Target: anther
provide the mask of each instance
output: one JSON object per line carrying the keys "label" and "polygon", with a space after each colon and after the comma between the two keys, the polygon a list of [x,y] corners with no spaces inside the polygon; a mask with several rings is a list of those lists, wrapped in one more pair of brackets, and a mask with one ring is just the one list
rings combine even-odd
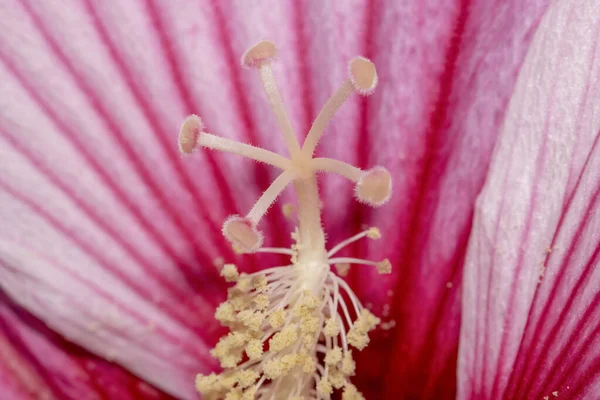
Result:
{"label": "anther", "polygon": [[377,227],[372,227],[343,241],[338,244],[331,249],[328,253],[328,258],[334,255],[341,250],[351,244],[365,237],[374,240],[381,238],[381,233]]}

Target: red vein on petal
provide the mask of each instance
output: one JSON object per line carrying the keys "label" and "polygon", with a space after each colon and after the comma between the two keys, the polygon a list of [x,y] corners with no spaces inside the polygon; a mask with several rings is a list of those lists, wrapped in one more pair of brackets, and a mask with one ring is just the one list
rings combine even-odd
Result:
{"label": "red vein on petal", "polygon": [[[447,288],[445,282],[441,289],[443,293],[434,313],[433,323],[426,336],[425,343],[431,345],[425,346],[417,370],[420,371],[426,370],[428,365],[433,365],[434,357],[438,348],[437,344],[440,340],[445,341],[449,340],[447,336],[440,338],[437,337],[439,325],[442,325],[443,317],[448,315],[447,310],[455,306],[460,308],[462,282],[457,277],[461,274],[466,254],[473,221],[472,215],[469,222],[465,226],[458,242],[457,249],[452,259],[448,264],[451,268],[450,277],[446,282],[459,282]],[[459,332],[457,331],[454,338],[456,341],[454,351],[449,354],[446,361],[442,364],[446,368],[441,368],[437,364],[435,370],[431,371],[434,368],[429,368],[430,372],[426,377],[424,398],[439,399],[443,398],[449,395],[448,388],[441,385],[436,385],[436,379],[445,376],[442,374],[434,375],[432,372],[448,370],[456,371],[457,360],[458,356]],[[431,393],[434,388],[437,392]]]}
{"label": "red vein on petal", "polygon": [[[125,304],[117,301],[114,297],[84,278],[72,273],[67,269],[58,267],[73,279],[81,283],[90,289],[94,293],[100,297],[111,303],[116,304],[118,308],[133,319],[138,321],[144,326],[148,326],[152,322],[143,317]],[[101,327],[116,336],[119,336],[130,339],[132,343],[137,343],[141,349],[150,354],[154,354],[160,357],[157,353],[154,353],[154,347],[146,342],[143,337],[137,337],[126,329],[120,329],[104,323]],[[173,345],[180,344],[182,348],[187,347],[188,351],[193,354],[196,353],[199,359],[208,359],[207,354],[198,353],[194,347],[181,342],[177,337],[166,331],[162,327],[157,325],[154,332],[159,334]],[[3,260],[0,258],[0,266],[17,274],[28,276],[30,280],[47,287],[55,293],[59,295],[62,293],[60,288],[51,286],[49,282],[45,282],[34,275],[24,272]],[[89,312],[87,308],[77,301],[72,301],[69,305],[70,308],[77,310],[90,321],[96,321],[98,317]],[[171,362],[176,365],[178,360],[172,360]],[[54,263],[47,260],[50,265]],[[38,253],[38,257],[42,258]]]}
{"label": "red vein on petal", "polygon": [[300,94],[301,94],[304,117],[303,125],[301,128],[303,142],[304,136],[308,131],[315,114],[313,106],[313,94],[311,80],[309,58],[309,49],[305,22],[306,14],[305,10],[307,3],[300,1],[292,2],[294,22],[296,33],[296,54],[298,70],[301,82]]}
{"label": "red vein on petal", "polygon": [[[94,259],[98,260],[99,263],[114,276],[132,289],[139,296],[143,298],[150,299],[157,307],[161,308],[165,305],[157,304],[152,293],[150,292],[142,285],[121,272],[119,266],[114,265],[107,261],[103,255],[82,239],[74,232],[63,224],[56,218],[42,207],[31,200],[1,180],[0,181],[0,187],[6,192],[25,205],[69,239],[82,250]],[[201,333],[196,326],[190,325],[189,319],[181,318],[175,310],[174,312],[168,313],[181,322],[184,326],[188,326],[195,335],[202,339]]]}
{"label": "red vein on petal", "polygon": [[[356,118],[357,133],[358,137],[355,150],[356,158],[353,164],[361,168],[365,168],[368,164],[369,160],[370,140],[370,133],[369,119],[370,115],[369,102],[369,97],[365,96],[360,96],[359,101],[359,111]],[[373,47],[375,29],[377,22],[381,17],[380,7],[375,6],[376,0],[368,0],[365,6],[365,12],[366,18],[364,30],[363,45],[362,43],[364,58],[373,59],[372,49]],[[369,214],[364,205],[358,202],[354,201],[349,205],[350,209],[348,214],[352,216],[350,222],[350,229],[354,232],[362,231],[364,222]],[[359,288],[359,268],[351,268],[346,279],[352,288]],[[365,251],[366,241],[359,241],[352,244],[349,250],[353,256],[358,258],[360,254]]]}
{"label": "red vein on petal", "polygon": [[[139,263],[141,269],[150,277],[151,277],[173,295],[174,299],[179,302],[180,307],[185,308],[185,311],[192,313],[193,311],[186,302],[181,290],[162,276],[158,270],[158,266],[153,264],[146,258],[108,223],[87,203],[55,175],[52,170],[37,159],[23,146],[15,139],[9,135],[3,136],[10,144],[30,162],[34,168],[40,172],[48,181],[62,192],[96,225],[117,243],[127,253],[136,261]],[[179,306],[174,309],[178,310]]]}
{"label": "red vein on petal", "polygon": [[[251,115],[251,109],[243,88],[241,75],[242,69],[238,58],[233,50],[229,24],[222,8],[225,3],[219,2],[210,2],[218,33],[217,38],[228,64],[227,73],[234,89],[236,108],[240,113],[246,129],[245,133],[249,142],[258,144],[257,129],[254,121]],[[286,226],[282,213],[273,213],[267,221],[273,234],[271,238],[275,247],[287,247],[286,235],[274,234],[280,231],[278,228]],[[264,192],[270,185],[270,176],[269,169],[261,163],[256,163],[253,165],[258,187]]]}
{"label": "red vein on petal", "polygon": [[[44,382],[46,386],[54,395],[56,399],[60,399],[64,398],[64,395],[51,377],[49,373],[29,350],[28,346],[25,345],[18,334],[4,321],[4,318],[0,318],[0,329],[9,339],[12,345],[18,349],[21,356],[25,358],[30,365],[35,371],[40,379]],[[3,302],[2,297],[7,296],[0,288],[0,301]]]}
{"label": "red vein on petal", "polygon": [[[519,250],[515,270],[513,274],[508,296],[508,303],[506,316],[503,321],[503,326],[498,357],[496,364],[494,380],[492,385],[491,398],[495,398],[499,388],[499,380],[501,375],[499,372],[501,363],[504,357],[509,331],[508,327],[511,319],[511,311],[514,307],[516,299],[515,293],[519,282],[518,278],[524,265],[525,250],[529,242],[531,226],[533,222],[533,216],[536,210],[538,194],[538,187],[543,170],[546,158],[548,139],[548,132],[550,128],[550,117],[551,111],[555,106],[556,94],[556,85],[552,87],[548,104],[549,111],[543,127],[542,137],[542,141],[536,161],[536,168],[533,180],[532,193],[525,219],[525,223],[521,237]],[[491,272],[494,268],[490,268],[490,278],[488,281],[487,296],[486,319],[486,327],[484,339],[484,349],[488,349],[488,343],[490,328],[490,300],[492,296]],[[490,363],[484,363],[482,367],[482,382],[488,374],[488,368]],[[498,213],[499,220],[501,213]],[[522,340],[524,332],[520,339]]]}
{"label": "red vein on petal", "polygon": [[[596,149],[600,141],[600,133],[599,131],[584,164],[578,176],[573,189],[563,205],[562,211],[557,224],[558,228],[554,233],[551,243],[550,248],[554,247],[559,234],[562,232],[563,223],[566,216],[571,207],[574,198],[580,186],[585,171],[591,160],[592,155]],[[522,383],[527,380],[527,375],[519,375],[519,380],[517,384],[513,382],[516,377],[517,368],[514,368],[507,384],[507,392],[510,392],[510,387],[516,385],[515,389],[520,388]],[[525,336],[523,335],[516,360],[520,360],[521,352],[526,350],[527,354],[522,356],[524,361],[530,359],[532,349],[523,347]],[[579,111],[577,118],[578,121],[582,121],[584,109],[583,105],[587,103],[589,92],[589,85],[586,89],[582,99],[582,106]],[[531,306],[524,332],[528,331],[532,322],[532,318],[534,307]],[[538,322],[543,320],[543,318],[547,313],[549,308],[549,304],[554,300],[552,299],[546,304]],[[594,42],[593,49],[591,53],[592,58],[590,67],[588,70],[590,74],[593,69],[593,56],[597,47],[597,42]],[[532,304],[537,304],[540,284],[536,288]],[[538,337],[539,331],[543,325],[536,324],[535,332],[532,337],[534,338]],[[544,265],[548,265],[553,253],[548,253],[544,261]],[[555,280],[552,291],[554,294],[560,280]],[[578,124],[577,131],[577,138],[580,137],[581,124]],[[560,275],[564,274],[564,262],[558,274]],[[592,77],[589,74],[587,81]]]}
{"label": "red vein on petal", "polygon": [[[561,387],[565,380],[572,377],[573,369],[580,364],[579,360],[584,357],[588,356],[587,350],[594,340],[598,339],[598,332],[600,332],[600,322],[591,334],[587,336],[579,351],[572,350],[576,348],[577,340],[583,337],[579,334],[583,329],[586,322],[593,321],[599,321],[600,315],[593,315],[593,313],[600,310],[600,291],[598,291],[594,297],[593,301],[586,307],[586,310],[569,336],[564,342],[566,345],[563,346],[561,352],[552,364],[552,368],[540,386],[537,392],[542,392],[545,388],[549,388],[553,377],[558,372],[558,368],[564,365],[565,359],[568,355],[569,351],[577,353],[578,358],[572,360],[568,370],[561,374],[557,385],[552,387]],[[584,281],[588,281],[592,272],[592,268],[597,267],[600,257],[600,243],[599,243],[587,264],[584,273],[578,280],[576,289],[583,285]],[[577,290],[574,290],[568,300],[569,304],[568,307],[571,307]],[[554,325],[558,328],[559,321]],[[561,320],[564,318],[561,312]]]}
{"label": "red vein on petal", "polygon": [[[538,193],[538,187],[546,156],[547,142],[545,133],[543,133],[544,137],[542,143],[541,150],[537,158],[535,175],[533,181],[532,195],[529,203],[529,207],[525,219],[525,223],[521,237],[520,244],[519,253],[508,296],[509,300],[506,316],[503,322],[503,330],[498,359],[496,363],[494,382],[492,388],[492,393],[490,398],[494,398],[499,388],[499,378],[501,374],[498,373],[503,357],[508,336],[508,329],[511,312],[514,306],[514,300],[518,282],[517,276],[519,276],[523,266],[524,250],[529,242],[533,215],[536,209]],[[488,349],[488,345],[490,329],[490,311],[492,294],[493,268],[493,264],[490,268],[487,291],[487,301],[485,319],[486,319],[484,341],[483,349]],[[484,362],[482,368],[481,377],[481,381],[484,382],[487,375],[492,372],[488,369],[490,362]],[[544,132],[547,132],[549,128],[549,118],[545,120]],[[551,108],[554,101],[554,94],[549,102]],[[498,219],[498,223],[502,220],[499,212]]]}
{"label": "red vein on petal", "polygon": [[[84,146],[76,132],[71,129],[50,107],[48,103],[31,85],[13,63],[0,51],[0,59],[29,95],[40,107],[52,122],[64,135],[69,142],[98,175],[100,179],[105,186],[125,207],[138,222],[145,231],[148,232],[160,249],[176,262],[181,269],[182,273],[186,274],[191,279],[191,269],[193,266],[179,256],[175,250],[174,251],[158,230],[143,214],[123,190],[110,176],[102,166],[92,155],[88,149]],[[24,155],[36,163],[43,164],[38,159],[28,152],[24,150],[26,147],[9,135],[3,134],[3,136],[21,148]],[[204,260],[208,260],[208,256],[204,256]],[[70,191],[65,193],[69,196]]]}
{"label": "red vein on petal", "polygon": [[[470,379],[472,396],[480,396],[476,387],[482,387],[482,382],[477,380],[476,370],[483,370],[485,351],[480,351],[480,339],[481,335],[475,335],[475,342],[474,347],[476,351],[475,360],[471,365]],[[498,212],[494,227],[494,241],[497,241],[500,230],[501,217],[506,203],[506,197],[502,197],[500,201]],[[477,325],[477,331],[484,332],[488,324],[489,314],[485,314],[485,318],[478,318]],[[485,290],[483,279],[483,274],[477,272],[477,286],[479,294]],[[493,258],[487,274],[487,283],[491,282],[496,260],[497,259]],[[510,177],[507,170],[502,183],[502,192],[506,192]],[[524,37],[530,38],[534,35],[537,27],[533,24]],[[480,302],[476,302],[475,307],[475,315],[481,315]],[[509,145],[510,149],[509,153],[512,154],[516,144],[514,141]],[[486,309],[489,309],[489,296],[486,296]],[[517,112],[522,116],[524,111],[521,107]],[[514,74],[517,75],[520,64]],[[479,374],[479,378],[483,379],[483,375]],[[476,68],[479,69],[479,62]],[[529,39],[524,39],[529,42]]]}
{"label": "red vein on petal", "polygon": [[[165,24],[157,7],[154,0],[145,0],[147,12],[158,38],[164,56],[172,72],[175,85],[186,108],[185,114],[201,114],[201,108],[195,103],[192,95],[188,89],[184,75],[181,69],[178,55],[175,48],[171,43],[169,39],[170,35],[167,31]],[[211,175],[215,176],[219,184],[218,186],[221,200],[226,210],[237,212],[237,208],[233,196],[232,191],[221,167],[219,166],[213,153],[209,152],[202,152],[207,158]]]}
{"label": "red vein on petal", "polygon": [[[404,271],[405,276],[399,280],[398,286],[394,291],[393,310],[402,310],[410,301],[407,297],[409,286],[414,283],[415,279],[416,266],[413,264],[418,258],[415,253],[419,250],[416,245],[419,234],[422,230],[422,214],[427,194],[431,188],[439,184],[441,176],[434,173],[435,156],[438,145],[442,140],[442,133],[447,111],[447,105],[452,88],[455,69],[462,43],[470,6],[470,0],[461,0],[454,26],[454,34],[446,51],[444,69],[440,77],[440,87],[438,96],[433,108],[425,138],[425,151],[422,171],[418,180],[420,184],[415,194],[412,209],[410,210],[411,218],[407,232],[414,232],[409,236],[400,253],[399,267]],[[397,376],[395,369],[390,365],[385,379],[386,397],[394,396],[394,386],[415,387],[416,390],[422,390],[421,385],[426,384],[427,377],[421,375],[422,370],[416,370],[409,376]],[[397,338],[392,345],[392,355],[400,354],[400,340],[406,335],[402,320],[397,327]],[[456,382],[453,382],[453,388],[446,388],[445,395],[452,396],[456,389]],[[435,343],[425,343],[419,352]],[[423,360],[419,360],[419,368],[424,368]],[[429,335],[427,340],[431,340],[434,335]],[[440,280],[440,285],[446,283]],[[394,357],[389,357],[391,363]],[[417,392],[411,393],[418,396]]]}
{"label": "red vein on petal", "polygon": [[[154,180],[148,168],[143,164],[119,127],[117,122],[112,118],[102,103],[100,99],[87,84],[64,53],[58,44],[48,31],[44,23],[25,0],[20,0],[25,10],[32,19],[33,22],[59,60],[72,76],[76,84],[85,95],[92,107],[106,123],[112,136],[126,153],[127,159],[145,184],[159,202],[162,208],[167,210],[172,220],[181,233],[191,252],[193,252],[197,260],[207,265],[211,265],[212,261],[207,259],[200,251],[199,246],[194,243],[198,240],[191,229],[186,225],[174,206],[166,199],[165,195]],[[196,283],[194,279],[190,280],[188,278],[188,283],[193,287]]]}
{"label": "red vein on petal", "polygon": [[[124,375],[129,381],[137,383],[135,389],[128,391],[133,395],[127,399],[138,399],[142,393],[147,397],[151,391],[154,399],[171,399],[173,398],[157,390],[134,376],[120,366],[97,357],[79,346],[68,341],[51,330],[44,323],[27,311],[12,301],[5,293],[0,290],[0,324],[8,328],[20,341],[23,349],[43,370],[48,372],[48,376],[52,376],[52,382],[62,379],[58,370],[56,375],[40,362],[40,355],[31,354],[30,347],[22,340],[22,333],[16,331],[15,324],[22,324],[35,335],[39,335],[58,351],[63,351],[70,361],[79,366],[82,374],[82,384],[89,383],[93,392],[104,399],[114,399],[109,394],[113,385],[120,385],[121,381],[117,382],[110,378],[116,375],[119,377]],[[61,395],[58,400],[73,397],[57,387]],[[113,373],[109,376],[109,383],[104,379],[108,376],[102,372],[106,369]],[[66,387],[71,388],[68,381]],[[2,307],[9,311],[2,311]]]}
{"label": "red vein on petal", "polygon": [[[545,321],[555,300],[555,296],[561,283],[564,284],[562,278],[567,272],[569,263],[574,255],[576,249],[580,247],[582,236],[590,221],[586,216],[591,215],[600,198],[600,185],[598,185],[595,190],[591,200],[584,215],[582,217],[583,223],[580,223],[571,241],[569,248],[565,257],[560,265],[558,274],[554,280],[554,284],[550,292],[548,300],[545,304],[538,321]],[[548,335],[545,339],[539,353],[535,360],[530,359],[532,348],[528,353],[528,357],[526,358],[529,362],[534,361],[534,365],[530,370],[530,376],[539,376],[542,361],[544,356],[548,354],[547,350],[557,338],[562,321],[566,318],[569,313],[571,307],[580,293],[582,285],[589,280],[594,265],[590,261],[580,276],[572,290],[566,303],[562,307],[560,313]],[[528,394],[534,379],[530,379],[528,385],[524,388],[519,384],[516,389],[520,393]],[[537,323],[533,338],[539,338],[540,330],[544,324]],[[581,320],[577,327],[581,327],[584,320]],[[525,383],[525,379],[521,377],[520,383]],[[556,232],[560,232],[560,227]],[[573,331],[578,332],[578,328]],[[537,289],[536,294],[540,291]],[[533,303],[535,304],[536,296]],[[563,214],[567,213],[567,209]]]}
{"label": "red vein on petal", "polygon": [[[595,328],[585,339],[580,348],[573,346],[564,346],[559,356],[553,364],[550,373],[540,388],[540,392],[551,385],[549,383],[558,371],[558,368],[564,365],[565,359],[569,354],[569,350],[576,355],[571,361],[568,368],[561,374],[556,385],[551,386],[555,388],[562,388],[566,380],[572,377],[574,369],[581,364],[580,360],[588,356],[588,349],[593,344],[594,340],[598,340],[600,333],[600,323],[597,323]],[[600,321],[600,315],[593,315],[593,312],[600,310],[600,292],[598,292],[586,310],[581,319],[578,327],[572,331],[566,343],[572,344],[577,338],[581,339],[579,328],[583,327],[583,321]],[[593,377],[599,373],[599,367],[600,357],[597,357],[598,362],[593,363],[595,372],[590,374],[589,372],[580,375],[582,384],[586,382],[594,382]],[[596,249],[588,264],[597,264],[600,260],[600,243]]]}
{"label": "red vein on petal", "polygon": [[[136,101],[140,109],[149,123],[155,136],[159,142],[160,146],[162,150],[177,173],[177,177],[181,180],[188,193],[190,193],[194,199],[195,209],[201,220],[207,221],[214,232],[220,232],[220,224],[205,210],[209,208],[203,200],[195,186],[191,182],[189,174],[184,170],[181,158],[177,156],[176,152],[171,150],[176,148],[168,141],[169,133],[165,130],[164,126],[158,118],[156,112],[143,94],[133,78],[131,71],[124,58],[108,35],[106,28],[99,17],[97,12],[91,0],[85,0],[85,7],[92,21],[92,25],[100,37],[102,43],[107,49],[111,59],[117,67]],[[233,256],[233,252],[230,246],[225,246],[225,242],[221,240],[217,240],[220,251]],[[158,131],[160,126],[161,132]]]}

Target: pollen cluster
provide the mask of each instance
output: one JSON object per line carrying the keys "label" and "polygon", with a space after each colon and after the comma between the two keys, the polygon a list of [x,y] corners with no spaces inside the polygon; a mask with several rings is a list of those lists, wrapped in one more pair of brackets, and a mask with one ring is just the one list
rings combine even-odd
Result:
{"label": "pollen cluster", "polygon": [[[258,69],[268,99],[282,133],[289,158],[260,148],[215,136],[204,131],[204,125],[198,116],[192,115],[185,119],[180,131],[179,146],[182,153],[189,153],[201,147],[233,153],[276,167],[282,171],[245,216],[232,215],[224,223],[222,232],[237,253],[271,252],[290,256],[290,264],[266,269],[252,274],[240,273],[235,265],[220,263],[223,280],[233,285],[228,289],[228,298],[216,309],[215,318],[230,331],[217,342],[211,353],[220,362],[223,372],[197,376],[196,388],[206,400],[272,400],[287,399],[296,400],[329,399],[337,390],[343,400],[359,400],[364,398],[351,381],[356,369],[352,351],[361,351],[370,343],[369,334],[381,321],[363,306],[348,284],[340,276],[346,275],[353,263],[374,266],[379,274],[391,274],[392,266],[389,260],[373,261],[349,257],[333,257],[340,251],[360,239],[378,240],[382,235],[376,227],[369,228],[326,250],[326,237],[321,224],[321,208],[316,177],[317,173],[330,172],[343,176],[354,183],[354,195],[359,202],[376,208],[385,204],[391,195],[391,174],[379,165],[365,171],[340,161],[327,158],[314,158],[315,149],[333,115],[353,93],[365,96],[372,93],[378,82],[375,66],[364,57],[354,57],[348,65],[349,77],[326,103],[316,118],[301,147],[291,125],[277,87],[271,65],[278,55],[274,43],[263,41],[250,48],[242,58],[242,66]],[[293,185],[298,201],[297,206],[283,207],[286,218],[291,219],[296,214],[297,226],[292,235],[293,244],[288,249],[262,247],[266,239],[257,226],[276,199],[289,185]],[[337,274],[332,272],[331,265],[337,270]]]}
{"label": "pollen cluster", "polygon": [[364,349],[369,342],[369,334],[381,321],[363,306],[347,284],[330,270],[328,264],[321,265],[312,272],[316,274],[312,280],[306,280],[306,266],[296,262],[289,265],[272,268],[252,274],[239,273],[233,264],[225,264],[220,272],[226,281],[235,283],[228,291],[228,299],[217,308],[215,318],[231,331],[219,340],[211,354],[219,360],[224,371],[220,374],[198,375],[196,382],[197,389],[207,400],[232,399],[329,399],[334,390],[342,390],[342,400],[356,400],[364,398],[349,380],[355,373],[355,364],[352,352]]}

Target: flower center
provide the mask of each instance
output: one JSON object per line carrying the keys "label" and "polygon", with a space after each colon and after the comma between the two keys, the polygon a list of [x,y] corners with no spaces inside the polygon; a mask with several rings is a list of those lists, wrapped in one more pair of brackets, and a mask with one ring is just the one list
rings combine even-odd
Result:
{"label": "flower center", "polygon": [[[211,354],[219,360],[224,371],[220,374],[198,375],[196,382],[197,390],[207,399],[245,400],[256,399],[329,399],[334,390],[343,390],[342,400],[363,399],[349,379],[356,372],[351,348],[361,351],[369,342],[368,334],[381,321],[364,307],[346,282],[331,271],[330,265],[335,265],[339,275],[344,275],[351,264],[374,265],[382,275],[392,272],[389,260],[377,262],[345,257],[333,258],[338,251],[361,238],[380,239],[379,229],[371,228],[344,241],[327,251],[320,217],[321,209],[316,178],[318,172],[332,172],[343,176],[355,183],[356,200],[375,207],[384,204],[391,196],[391,178],[388,171],[378,166],[366,171],[337,160],[313,157],[315,149],[330,119],[352,93],[369,95],[378,83],[374,64],[362,57],[356,57],[349,62],[349,77],[325,104],[312,125],[302,146],[297,141],[279,93],[270,64],[278,56],[274,43],[263,41],[250,48],[242,58],[242,66],[257,68],[284,139],[290,158],[253,146],[225,139],[205,132],[200,118],[194,115],[187,117],[180,130],[179,145],[182,153],[190,153],[199,146],[234,153],[278,168],[282,171],[245,216],[230,216],[223,226],[223,234],[240,253],[263,252],[283,253],[290,256],[290,264],[267,269],[250,275],[239,273],[235,264],[225,264],[220,275],[235,285],[228,290],[228,299],[217,308],[215,317],[231,331],[219,340]],[[297,214],[298,226],[292,234],[294,244],[288,249],[262,247],[264,238],[257,225],[288,184],[293,184],[298,200]]]}

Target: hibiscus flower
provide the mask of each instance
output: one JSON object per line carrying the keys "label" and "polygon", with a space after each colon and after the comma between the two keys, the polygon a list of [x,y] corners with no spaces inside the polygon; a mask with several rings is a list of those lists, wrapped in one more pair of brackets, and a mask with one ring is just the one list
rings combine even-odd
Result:
{"label": "hibiscus flower", "polygon": [[[275,169],[230,155],[202,150],[185,159],[178,154],[176,134],[186,115],[198,114],[206,130],[224,139],[246,142],[286,156],[286,145],[256,72],[241,69],[238,58],[254,43],[267,38],[278,44],[279,58],[272,69],[300,144],[322,106],[348,76],[348,62],[360,54],[377,67],[378,90],[369,97],[351,96],[332,119],[319,144],[316,157],[330,157],[366,170],[380,164],[391,173],[395,196],[375,211],[354,200],[354,185],[335,175],[318,176],[327,249],[367,228],[378,227],[381,240],[362,239],[342,250],[340,257],[392,261],[392,274],[380,275],[375,267],[352,265],[344,279],[361,303],[382,321],[370,334],[370,346],[355,354],[356,374],[351,380],[367,399],[595,398],[599,391],[600,214],[599,51],[596,47],[600,14],[593,0],[561,1],[547,10],[548,1],[279,2],[143,1],[120,2],[3,0],[1,9],[0,206],[0,383],[5,399],[199,398],[194,382],[197,373],[206,376],[220,367],[209,351],[225,333],[213,315],[228,291],[223,264],[235,264],[240,272],[253,273],[290,263],[286,254],[237,254],[220,232],[229,215],[246,215],[277,176]],[[265,246],[289,249],[296,220],[294,193],[285,191],[256,228],[262,231]]]}

